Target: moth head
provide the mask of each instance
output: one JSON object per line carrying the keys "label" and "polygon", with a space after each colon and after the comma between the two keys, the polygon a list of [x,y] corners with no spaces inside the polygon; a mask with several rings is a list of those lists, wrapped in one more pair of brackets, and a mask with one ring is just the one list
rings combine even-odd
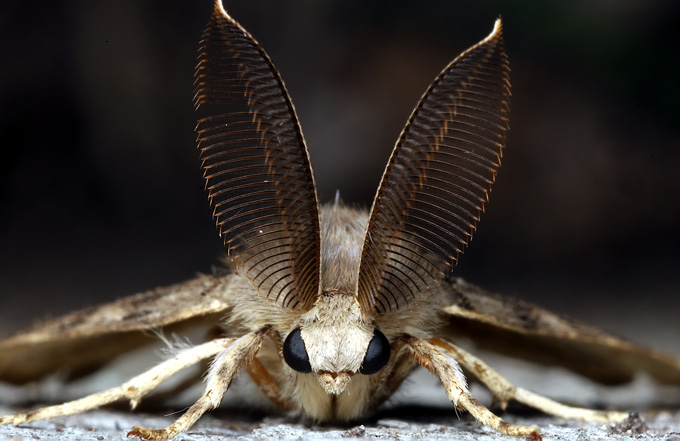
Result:
{"label": "moth head", "polygon": [[[379,372],[389,363],[391,352],[389,340],[380,330],[366,321],[359,311],[359,306],[352,297],[335,295],[319,305],[303,316],[302,322],[287,335],[284,341],[282,351],[285,362],[292,369],[302,374],[317,375],[321,385],[327,393],[336,395],[342,393],[350,383],[353,375],[371,375]],[[355,307],[342,310],[340,304],[352,303]]]}

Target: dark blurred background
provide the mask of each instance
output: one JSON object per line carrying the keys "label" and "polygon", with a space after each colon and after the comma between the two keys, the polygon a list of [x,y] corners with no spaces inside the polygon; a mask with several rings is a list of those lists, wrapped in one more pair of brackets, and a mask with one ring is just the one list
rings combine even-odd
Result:
{"label": "dark blurred background", "polygon": [[[497,16],[503,17],[506,43],[512,66],[513,95],[510,138],[498,180],[476,238],[455,273],[489,288],[527,299],[606,327],[626,336],[680,352],[680,228],[679,35],[680,3],[673,1],[606,0],[559,2],[498,0],[494,1],[233,1],[224,7],[262,43],[282,73],[296,105],[307,140],[322,202],[331,200],[337,188],[345,201],[369,206],[395,140],[417,100],[436,74],[464,49],[488,35]],[[212,1],[82,1],[54,2],[4,2],[0,14],[0,131],[4,155],[0,177],[0,292],[2,303],[0,330],[8,331],[41,318],[181,280],[211,269],[222,252],[203,189],[193,134],[192,82],[198,41],[211,13]]]}

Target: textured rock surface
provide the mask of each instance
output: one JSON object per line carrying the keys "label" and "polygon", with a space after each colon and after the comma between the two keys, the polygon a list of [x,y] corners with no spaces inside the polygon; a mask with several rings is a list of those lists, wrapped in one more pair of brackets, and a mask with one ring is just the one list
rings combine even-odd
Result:
{"label": "textured rock surface", "polygon": [[[345,427],[308,425],[293,419],[267,412],[238,410],[244,395],[253,394],[248,385],[238,385],[228,394],[223,408],[205,415],[188,433],[178,435],[177,440],[205,440],[232,439],[260,441],[277,440],[487,440],[511,439],[480,425],[465,414],[457,415],[434,378],[424,371],[417,371],[406,387],[400,390],[388,407],[365,421]],[[614,427],[608,424],[574,422],[551,417],[517,406],[512,407],[504,416],[508,421],[540,428],[544,440],[627,440],[640,439],[680,441],[680,392],[676,389],[658,388],[642,377],[627,387],[607,388],[598,386],[558,369],[547,370],[505,360],[502,372],[518,384],[527,385],[550,396],[583,405],[613,406],[623,409],[640,411],[645,420],[643,425],[635,419],[628,425]],[[84,414],[33,423],[19,427],[0,426],[0,440],[49,440],[64,441],[87,440],[97,441],[126,439],[127,432],[134,426],[160,428],[172,423],[188,402],[200,390],[194,389],[180,399],[181,404],[172,404],[157,410],[130,412],[123,408],[92,411]],[[17,400],[22,389],[0,389],[0,397],[5,401]],[[472,393],[488,403],[490,398],[487,392],[473,384]],[[0,406],[0,414],[11,413],[12,406]],[[650,411],[651,407],[666,409]]]}
{"label": "textured rock surface", "polygon": [[[235,413],[230,414],[222,410],[202,418],[189,433],[178,435],[176,440],[207,440],[228,439],[251,440],[393,440],[485,440],[510,439],[476,423],[466,416],[459,420],[454,414],[426,408],[413,409],[402,409],[401,415],[389,415],[354,427],[328,427],[308,426],[280,418],[265,417],[261,418]],[[126,440],[126,433],[134,425],[160,427],[173,422],[173,416],[134,414],[122,411],[97,410],[86,414],[18,427],[0,427],[0,440],[51,440],[64,441],[87,440]],[[541,427],[544,440],[624,440],[641,439],[677,441],[680,437],[680,411],[668,412],[663,411],[647,418],[648,429],[640,434],[634,431],[614,433],[610,425],[566,421],[543,416],[506,416],[513,422]]]}

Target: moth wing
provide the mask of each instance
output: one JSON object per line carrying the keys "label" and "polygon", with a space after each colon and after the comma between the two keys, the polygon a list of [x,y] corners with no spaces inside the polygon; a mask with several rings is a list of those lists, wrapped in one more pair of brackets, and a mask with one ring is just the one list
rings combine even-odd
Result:
{"label": "moth wing", "polygon": [[200,275],[188,281],[147,291],[109,303],[88,308],[37,324],[31,328],[0,340],[0,380],[12,383],[19,384],[38,379],[61,369],[68,369],[71,379],[93,371],[120,354],[149,343],[152,336],[148,331],[163,328],[171,333],[190,326],[196,326],[204,322],[213,325],[229,306],[226,296],[234,275],[215,276],[209,275]]}
{"label": "moth wing", "polygon": [[458,278],[445,284],[446,303],[442,310],[450,324],[446,329],[450,337],[463,336],[469,338],[479,347],[507,355],[547,365],[558,365],[599,382],[607,384],[617,384],[629,382],[637,372],[644,371],[660,383],[680,385],[680,359],[653,349],[641,346],[572,319],[564,317],[533,304],[521,300],[492,293]]}

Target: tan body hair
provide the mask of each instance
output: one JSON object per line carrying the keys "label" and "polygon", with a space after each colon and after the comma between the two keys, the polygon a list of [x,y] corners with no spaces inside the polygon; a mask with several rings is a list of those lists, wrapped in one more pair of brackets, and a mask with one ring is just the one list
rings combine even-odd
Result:
{"label": "tan body hair", "polygon": [[[364,234],[368,218],[368,212],[348,207],[336,202],[321,208],[322,270],[322,295],[312,309],[303,315],[284,313],[269,301],[253,293],[245,278],[238,282],[239,288],[231,289],[228,303],[234,305],[227,328],[254,331],[270,324],[281,333],[271,344],[263,345],[258,355],[263,365],[281,387],[281,400],[284,406],[299,415],[309,417],[317,421],[349,421],[364,415],[382,401],[376,398],[385,381],[384,375],[357,375],[358,371],[375,327],[380,328],[390,341],[394,341],[405,332],[420,338],[428,338],[434,335],[435,323],[442,322],[438,314],[442,306],[430,300],[420,302],[412,308],[390,316],[379,316],[370,321],[362,314],[358,303],[350,290],[354,284],[351,276],[358,268]],[[287,334],[300,325],[312,366],[319,375],[302,374],[294,371],[281,361],[281,343]],[[398,358],[393,356],[384,371],[391,372]],[[346,383],[341,385],[335,379],[339,374]],[[415,368],[418,364],[413,359],[409,369]]]}

